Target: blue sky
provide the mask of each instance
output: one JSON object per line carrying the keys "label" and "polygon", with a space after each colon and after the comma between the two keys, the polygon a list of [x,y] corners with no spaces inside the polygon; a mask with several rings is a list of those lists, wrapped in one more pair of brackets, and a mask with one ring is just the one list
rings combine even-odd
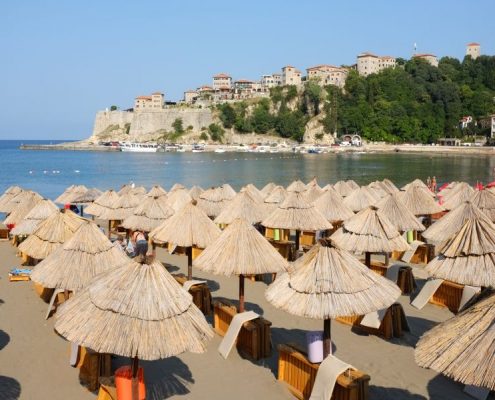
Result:
{"label": "blue sky", "polygon": [[290,0],[212,1],[201,0],[163,1],[87,1],[20,0],[4,2],[0,16],[0,46],[2,57],[0,68],[0,139],[75,139],[90,136],[95,112],[113,104],[124,108],[131,107],[134,96],[159,90],[164,92],[167,99],[179,100],[184,90],[210,83],[213,73],[228,72],[235,78],[258,79],[259,75],[278,71],[284,65],[290,64],[302,69],[319,63],[340,64],[353,64],[357,54],[364,51],[409,58],[415,41],[419,52],[429,52],[442,56],[464,57],[465,43],[476,41],[482,43],[482,53],[495,55],[495,0],[484,0],[352,1],[294,1]]}

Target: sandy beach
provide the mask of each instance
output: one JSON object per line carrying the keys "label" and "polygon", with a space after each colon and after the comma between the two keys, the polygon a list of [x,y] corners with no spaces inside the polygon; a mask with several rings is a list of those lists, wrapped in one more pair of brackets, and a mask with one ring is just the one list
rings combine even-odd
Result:
{"label": "sandy beach", "polygon": [[[96,395],[88,391],[78,382],[78,370],[69,366],[69,344],[53,331],[54,317],[44,320],[47,305],[35,294],[32,282],[9,283],[7,274],[9,269],[21,265],[15,249],[9,242],[0,242],[0,255],[3,261],[0,283],[0,349],[0,386],[3,399],[69,399],[78,400],[95,399]],[[402,338],[386,341],[378,337],[356,334],[349,327],[336,322],[331,325],[335,355],[371,376],[370,399],[390,400],[395,399],[470,399],[462,391],[462,386],[432,371],[420,368],[414,363],[413,348],[420,335],[435,324],[452,316],[448,310],[428,304],[421,312],[409,306],[409,296],[400,297],[412,330]],[[254,399],[295,399],[282,384],[276,381],[277,353],[275,348],[270,358],[256,362],[244,359],[234,350],[225,361],[216,350],[221,338],[217,335],[208,345],[208,353],[200,355],[186,353],[178,357],[152,362],[143,362],[149,399]],[[306,330],[321,330],[321,321],[294,317],[274,308],[264,299],[265,283],[249,281],[246,285],[247,310],[256,311],[272,322],[272,344],[292,342],[304,343]],[[209,275],[194,269],[194,277],[207,279],[214,297],[225,297],[235,301],[237,294],[237,279]],[[159,248],[158,258],[166,264],[170,272],[186,272],[185,257],[169,255]],[[421,286],[425,275],[420,267],[415,267],[414,272]],[[113,361],[114,368],[128,361],[116,357]]]}

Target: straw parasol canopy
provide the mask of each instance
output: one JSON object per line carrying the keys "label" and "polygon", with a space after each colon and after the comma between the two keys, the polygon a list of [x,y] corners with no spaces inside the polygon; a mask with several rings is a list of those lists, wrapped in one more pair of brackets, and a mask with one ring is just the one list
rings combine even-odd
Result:
{"label": "straw parasol canopy", "polygon": [[238,218],[231,223],[216,240],[212,243],[194,260],[193,265],[201,270],[215,274],[227,276],[239,275],[239,292],[240,312],[244,312],[244,275],[271,273],[277,273],[285,271],[288,267],[288,263],[268,241],[250,224],[242,219]]}
{"label": "straw parasol canopy", "polygon": [[465,285],[488,287],[489,286],[495,287],[495,225],[489,221],[477,219],[471,219],[466,221],[462,227],[445,245],[440,252],[425,268],[428,273],[435,278],[439,278]]}
{"label": "straw parasol canopy", "polygon": [[398,192],[399,190],[396,186],[390,179],[386,178],[382,181],[384,188],[386,187],[390,193]]}
{"label": "straw parasol canopy", "polygon": [[377,202],[378,198],[373,195],[368,188],[364,186],[354,190],[346,197],[345,197],[343,201],[345,205],[349,207],[353,212],[358,212],[370,206],[375,204]]}
{"label": "straw parasol canopy", "polygon": [[334,184],[333,187],[337,192],[340,195],[345,198],[346,197],[351,194],[354,190],[358,189],[360,187],[352,187],[346,182],[341,180]]}
{"label": "straw parasol canopy", "polygon": [[94,223],[90,221],[84,221],[71,238],[42,261],[36,265],[31,274],[31,280],[48,288],[55,288],[78,292],[86,286],[94,276],[126,263],[129,259],[122,250],[113,245]]}
{"label": "straw parasol canopy", "polygon": [[307,188],[305,184],[300,180],[295,180],[286,188],[287,192],[293,192],[300,193],[306,191]]}
{"label": "straw parasol canopy", "polygon": [[287,196],[288,194],[284,187],[282,186],[275,186],[271,192],[264,200],[265,207],[266,207],[269,212],[271,212],[277,208],[279,204],[283,202]]}
{"label": "straw parasol canopy", "polygon": [[63,210],[53,214],[39,224],[35,231],[25,240],[19,246],[19,250],[22,252],[35,259],[44,259],[69,239],[70,239],[75,232],[85,220],[85,219],[78,216],[69,210]]}
{"label": "straw parasol canopy", "polygon": [[206,350],[206,341],[214,335],[200,310],[194,305],[192,297],[183,289],[158,261],[147,261],[147,265],[130,260],[120,266],[101,274],[79,293],[64,303],[60,310],[55,326],[55,330],[71,342],[90,348],[97,352],[116,354],[121,356],[152,360],[174,356],[187,351],[201,353]]}
{"label": "straw parasol canopy", "polygon": [[6,218],[3,222],[6,225],[15,225],[21,222],[28,213],[42,200],[41,196],[34,192],[28,191],[22,193],[22,199],[12,210],[12,211]]}
{"label": "straw parasol canopy", "polygon": [[92,189],[89,189],[85,192],[77,196],[73,197],[70,203],[83,205],[92,203],[99,198],[102,194],[102,193],[99,189],[95,188],[90,188]]}
{"label": "straw parasol canopy", "polygon": [[443,211],[443,208],[435,202],[434,198],[432,197],[432,193],[429,189],[425,189],[419,186],[411,186],[402,194],[401,199],[406,206],[413,214],[417,216],[426,215],[430,215],[438,213]]}
{"label": "straw parasol canopy", "polygon": [[414,231],[423,232],[426,228],[419,220],[404,204],[397,193],[393,194],[389,194],[378,202],[376,206],[387,218],[391,223],[399,232]]}
{"label": "straw parasol canopy", "polygon": [[177,190],[183,190],[187,189],[183,185],[179,183],[176,183],[171,187],[170,192],[173,192]]}
{"label": "straw parasol canopy", "polygon": [[267,197],[277,185],[274,184],[276,183],[270,182],[264,186],[261,190],[266,199],[266,195]]}
{"label": "straw parasol canopy", "polygon": [[256,224],[262,221],[267,216],[269,211],[264,206],[263,202],[253,196],[249,190],[245,190],[238,193],[234,199],[226,205],[220,213],[215,219],[214,222],[218,224],[230,224],[237,218],[241,218],[251,224]]}
{"label": "straw parasol canopy", "polygon": [[330,188],[321,195],[314,203],[315,207],[327,220],[333,224],[337,224],[338,223],[354,216],[354,212],[348,207],[345,204],[341,196],[332,188]]}
{"label": "straw parasol canopy", "polygon": [[14,235],[29,235],[33,233],[40,223],[49,217],[53,214],[59,211],[58,207],[50,199],[44,199],[39,201],[36,205],[10,232]]}
{"label": "straw parasol canopy", "polygon": [[370,183],[367,187],[371,194],[377,199],[381,199],[389,194],[389,192],[383,187],[381,182],[377,181]]}
{"label": "straw parasol canopy", "polygon": [[159,185],[154,185],[147,194],[147,196],[152,197],[159,197],[166,196],[167,194],[167,193],[164,188],[163,188]]}
{"label": "straw parasol canopy", "polygon": [[419,366],[432,369],[462,383],[495,390],[495,327],[495,295],[494,293],[456,316],[436,326],[424,334],[418,342],[415,351],[415,361]]}
{"label": "straw parasol canopy", "polygon": [[485,213],[492,222],[495,222],[495,192],[487,189],[479,190],[474,192],[469,201],[474,205],[478,207],[483,213]]}
{"label": "straw parasol canopy", "polygon": [[447,241],[459,231],[467,220],[483,220],[488,223],[491,220],[471,202],[465,202],[443,216],[422,233],[422,237],[433,243],[441,243]]}
{"label": "straw parasol canopy", "polygon": [[73,185],[69,187],[53,202],[61,204],[73,203],[74,199],[80,196],[88,191],[87,187],[83,185]]}
{"label": "straw parasol canopy", "polygon": [[470,199],[474,193],[474,189],[471,186],[464,182],[461,182],[454,187],[448,194],[444,196],[444,202],[443,206],[445,210],[451,210],[457,207],[457,206]]}
{"label": "straw parasol canopy", "polygon": [[421,180],[422,179],[417,178],[416,179],[409,183],[405,185],[400,189],[403,191],[407,191],[409,188],[414,187],[418,187],[429,190],[428,186]]}
{"label": "straw parasol canopy", "polygon": [[204,191],[200,186],[196,186],[196,185],[192,187],[191,188],[189,191],[189,195],[190,195],[192,199],[197,201],[199,198],[199,197]]}
{"label": "straw parasol canopy", "polygon": [[411,248],[397,230],[383,213],[375,207],[368,207],[344,222],[342,227],[337,230],[331,237],[332,241],[339,247],[354,253],[362,253],[360,252],[373,253],[399,251],[406,251]]}
{"label": "straw parasol canopy", "polygon": [[354,180],[350,179],[346,181],[346,184],[352,189],[356,189],[360,187]]}
{"label": "straw parasol canopy", "polygon": [[140,197],[139,197],[130,192],[118,197],[115,202],[111,204],[108,208],[104,208],[100,215],[98,217],[101,219],[111,221],[120,221],[131,215],[132,215],[134,208],[138,206],[141,202]]}
{"label": "straw parasol canopy", "polygon": [[247,191],[252,196],[255,201],[262,204],[266,196],[257,188],[252,184],[248,184],[241,189],[241,191]]}
{"label": "straw parasol canopy", "polygon": [[10,186],[0,197],[0,212],[5,213],[4,206],[9,203],[11,199],[24,190],[18,186]]}
{"label": "straw parasol canopy", "polygon": [[100,197],[99,197],[90,205],[86,209],[86,213],[98,217],[105,211],[111,207],[120,197],[114,190],[111,189],[103,193]]}
{"label": "straw parasol canopy", "polygon": [[147,232],[151,231],[173,215],[175,211],[168,204],[166,196],[165,195],[152,197],[146,196],[145,200],[141,203],[133,210],[132,214],[123,220],[122,225],[123,227],[134,231],[137,230]]}
{"label": "straw parasol canopy", "polygon": [[227,184],[220,187],[214,188],[209,189],[205,191],[199,196],[198,205],[208,216],[213,218],[219,215],[222,210],[226,204],[232,200],[236,193],[228,184]]}
{"label": "straw parasol canopy", "polygon": [[129,191],[130,194],[137,196],[143,196],[147,194],[147,191],[145,187],[143,186],[136,186],[138,187],[131,188]]}
{"label": "straw parasol canopy", "polygon": [[63,193],[58,196],[55,200],[56,203],[63,204],[65,203],[65,200],[68,195],[70,195],[76,186],[75,185],[71,185],[65,189]]}
{"label": "straw parasol canopy", "polygon": [[12,213],[15,208],[26,199],[32,198],[33,197],[37,198],[41,200],[42,198],[39,194],[33,191],[29,190],[24,190],[15,195],[7,202],[6,203],[2,209],[2,212],[8,214]]}
{"label": "straw parasol canopy", "polygon": [[303,193],[305,200],[309,203],[313,203],[325,192],[319,186],[315,185],[311,186],[304,192]]}
{"label": "straw parasol canopy", "polygon": [[169,193],[167,201],[169,206],[176,212],[180,211],[185,205],[189,203],[193,200],[189,193],[186,189],[177,189]]}
{"label": "straw parasol canopy", "polygon": [[121,188],[117,193],[119,196],[130,192],[132,190],[133,186],[132,184],[123,184]]}

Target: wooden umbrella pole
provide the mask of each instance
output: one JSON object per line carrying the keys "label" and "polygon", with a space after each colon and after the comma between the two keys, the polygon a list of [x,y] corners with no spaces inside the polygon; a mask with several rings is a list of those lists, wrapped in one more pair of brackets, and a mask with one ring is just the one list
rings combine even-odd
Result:
{"label": "wooden umbrella pole", "polygon": [[131,387],[132,393],[132,400],[139,400],[138,378],[139,362],[138,357],[134,357],[130,360],[132,360],[132,378],[131,383],[132,389]]}
{"label": "wooden umbrella pole", "polygon": [[331,342],[331,320],[329,319],[325,319],[324,322],[324,329],[323,346],[324,358],[325,358],[332,353]]}
{"label": "wooden umbrella pole", "polygon": [[84,215],[84,205],[81,205],[81,217],[85,216]]}
{"label": "wooden umbrella pole", "polygon": [[69,298],[69,290],[64,290],[64,300],[68,300]]}
{"label": "wooden umbrella pole", "polygon": [[108,237],[110,240],[111,236],[111,220],[109,220],[108,223]]}
{"label": "wooden umbrella pole", "polygon": [[365,265],[369,268],[371,268],[371,253],[369,252],[365,252]]}
{"label": "wooden umbrella pole", "polygon": [[300,241],[300,231],[298,230],[296,230],[295,242],[296,252],[299,251]]}
{"label": "wooden umbrella pole", "polygon": [[240,274],[239,277],[239,311],[240,313],[244,312],[244,275]]}
{"label": "wooden umbrella pole", "polygon": [[186,251],[187,255],[188,265],[188,280],[192,280],[192,247],[188,247]]}

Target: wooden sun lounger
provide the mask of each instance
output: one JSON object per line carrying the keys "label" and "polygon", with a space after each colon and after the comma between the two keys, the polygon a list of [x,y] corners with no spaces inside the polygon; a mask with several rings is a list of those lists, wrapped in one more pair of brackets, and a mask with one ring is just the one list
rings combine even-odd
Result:
{"label": "wooden sun lounger", "polygon": [[316,233],[311,231],[302,231],[300,237],[300,245],[312,247],[316,242]]}
{"label": "wooden sun lounger", "polygon": [[276,233],[275,231],[278,230],[279,239],[277,240],[284,241],[289,241],[290,239],[290,230],[284,229],[280,229],[268,228],[269,227],[265,228],[265,237],[269,238],[270,239],[275,239]]}
{"label": "wooden sun lounger", "polygon": [[284,259],[291,261],[293,261],[295,256],[296,251],[295,246],[295,242],[286,240],[282,240],[276,241],[272,239],[269,239],[270,242],[275,249],[281,254]]}
{"label": "wooden sun lounger", "polygon": [[[278,380],[286,383],[290,391],[300,400],[306,400],[310,398],[317,372],[320,364],[313,364],[308,360],[305,352],[299,346],[292,344],[278,344],[279,357],[278,362]],[[334,400],[368,400],[369,384],[370,376],[360,371],[350,369],[338,377],[331,399]]]}
{"label": "wooden sun lounger", "polygon": [[365,316],[352,316],[335,318],[336,320],[347,325],[351,325],[356,331],[382,337],[388,340],[394,337],[402,337],[405,330],[408,330],[408,327],[405,314],[400,303],[395,303],[388,308],[379,328],[374,328],[366,326],[360,324],[364,317]]}
{"label": "wooden sun lounger", "polygon": [[[210,290],[207,284],[203,282],[203,284],[194,285],[189,289],[189,293],[192,295],[194,304],[202,311],[204,315],[211,315],[212,311],[212,299]],[[173,274],[173,276],[177,282],[183,286],[187,279],[186,275],[180,274]]]}
{"label": "wooden sun lounger", "polygon": [[464,285],[459,284],[449,281],[445,280],[436,291],[431,298],[429,302],[433,304],[441,306],[446,307],[453,313],[458,313],[460,305],[464,288]]}
{"label": "wooden sun lounger", "polygon": [[75,367],[79,368],[79,381],[91,391],[96,391],[99,387],[99,381],[100,377],[107,377],[112,374],[111,367],[111,355],[109,354],[96,353],[86,348],[81,346],[79,350],[78,358]]}
{"label": "wooden sun lounger", "polygon": [[9,240],[9,229],[5,227],[0,227],[0,240],[2,241]]}
{"label": "wooden sun lounger", "polygon": [[[402,294],[410,294],[415,290],[417,286],[412,272],[412,268],[408,266],[401,266],[399,270],[396,282],[399,287],[401,288]],[[376,261],[372,261],[370,267],[371,270],[382,276],[386,277],[388,267],[384,265],[384,263]]]}
{"label": "wooden sun lounger", "polygon": [[[236,347],[240,353],[254,360],[269,357],[271,354],[271,332],[270,330],[271,322],[261,317],[244,323],[237,340]],[[220,336],[224,336],[227,331],[232,319],[237,313],[236,307],[229,301],[225,299],[218,299],[214,301],[214,329]]]}

